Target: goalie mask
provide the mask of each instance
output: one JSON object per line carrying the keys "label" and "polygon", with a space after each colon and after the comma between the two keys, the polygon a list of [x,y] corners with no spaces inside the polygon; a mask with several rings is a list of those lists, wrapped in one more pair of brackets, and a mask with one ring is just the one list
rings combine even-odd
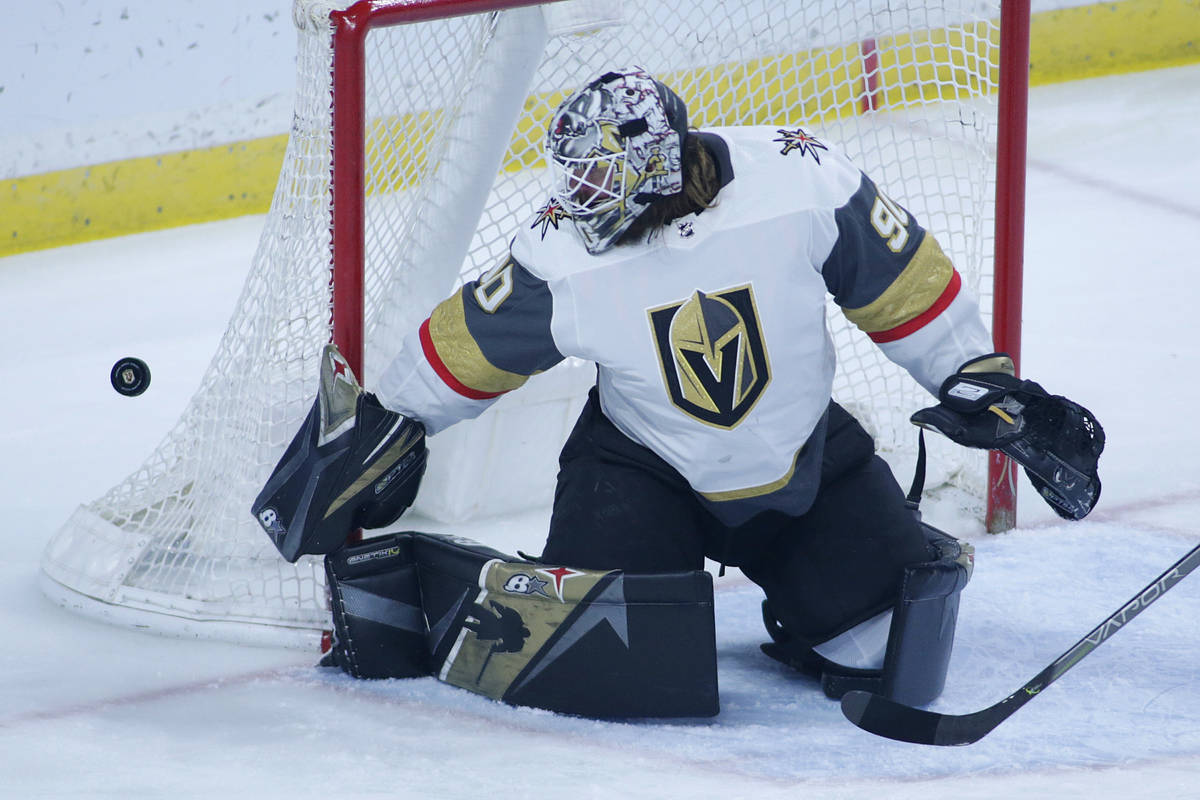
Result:
{"label": "goalie mask", "polygon": [[556,111],[549,126],[546,144],[547,161],[554,180],[553,196],[571,218],[589,253],[598,254],[610,248],[615,241],[655,199],[683,191],[682,155],[687,126],[687,109],[683,101],[671,90],[638,66],[620,71],[605,73],[566,99]]}

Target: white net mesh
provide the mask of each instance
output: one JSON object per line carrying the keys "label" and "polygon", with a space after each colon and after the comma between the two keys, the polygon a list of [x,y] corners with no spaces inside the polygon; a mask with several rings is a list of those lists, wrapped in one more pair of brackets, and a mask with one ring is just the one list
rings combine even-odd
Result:
{"label": "white net mesh", "polygon": [[[457,18],[374,30],[367,39],[365,331],[367,387],[408,331],[464,277],[473,277],[503,257],[515,229],[543,200],[538,145],[551,112],[564,95],[605,68],[638,63],[668,83],[686,100],[695,126],[750,124],[804,126],[842,149],[935,233],[985,310],[990,308],[999,2],[946,1],[932,6],[885,0],[591,0]],[[70,605],[168,632],[294,643],[310,642],[327,621],[320,561],[283,562],[247,509],[313,400],[320,348],[330,336],[330,83],[333,3],[298,0],[294,14],[299,32],[296,108],[285,163],[250,275],[213,362],[182,418],[140,470],[71,517],[49,545],[42,564],[48,590]],[[552,492],[554,458],[593,371],[569,362],[501,401],[487,416],[437,436],[420,508],[444,519],[546,501]],[[902,464],[916,441],[906,417],[929,397],[830,307],[840,366],[834,396],[866,422],[889,457]],[[983,462],[949,450],[933,462],[983,498]],[[512,454],[520,454],[522,470],[511,470]]]}

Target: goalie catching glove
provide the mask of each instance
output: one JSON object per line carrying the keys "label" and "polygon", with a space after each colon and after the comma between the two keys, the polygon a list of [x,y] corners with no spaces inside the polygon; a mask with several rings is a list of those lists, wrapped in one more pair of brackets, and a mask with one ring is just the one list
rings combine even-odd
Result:
{"label": "goalie catching glove", "polygon": [[334,551],[358,528],[379,528],[391,524],[413,503],[426,463],[424,425],[383,407],[373,393],[365,393],[345,359],[332,343],[323,350],[318,394],[312,408],[250,509],[285,559],[292,563],[305,554],[325,554]]}
{"label": "goalie catching glove", "polygon": [[1098,421],[1087,409],[1063,397],[1050,395],[1037,383],[1015,377],[1014,365],[1008,354],[998,353],[970,360],[940,386],[938,405],[918,411],[910,418],[915,425],[941,432],[953,441],[967,447],[999,450],[1021,465],[1036,489],[1061,517],[1078,521],[1087,515],[1098,501],[1101,485],[1096,466],[1105,444],[1104,432]]}

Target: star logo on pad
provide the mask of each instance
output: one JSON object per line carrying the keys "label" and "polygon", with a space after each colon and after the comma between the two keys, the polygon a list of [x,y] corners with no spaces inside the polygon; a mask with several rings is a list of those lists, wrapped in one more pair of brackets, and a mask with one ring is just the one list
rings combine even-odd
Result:
{"label": "star logo on pad", "polygon": [[565,567],[552,567],[554,568],[537,569],[536,571],[552,578],[557,596],[560,602],[565,602],[563,594],[563,582],[569,578],[585,574],[584,572]]}

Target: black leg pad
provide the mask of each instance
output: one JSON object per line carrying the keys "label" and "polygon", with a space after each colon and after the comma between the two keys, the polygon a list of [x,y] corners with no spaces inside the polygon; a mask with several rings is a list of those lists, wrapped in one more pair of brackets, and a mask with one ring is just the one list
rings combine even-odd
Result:
{"label": "black leg pad", "polygon": [[447,683],[512,704],[600,718],[710,716],[719,712],[711,575],[702,571],[638,575],[615,571],[596,571],[523,561],[459,540],[428,534],[413,534],[430,634],[431,665],[435,675]]}
{"label": "black leg pad", "polygon": [[763,653],[818,679],[825,695],[838,700],[851,689],[881,694],[906,705],[925,705],[938,697],[944,688],[956,627],[960,593],[969,580],[973,569],[974,548],[922,522],[923,533],[936,556],[931,560],[904,568],[899,596],[894,603],[882,669],[857,669],[831,662],[813,650],[814,643],[795,636],[782,627],[765,600],[762,607],[764,623],[773,641],[762,646]]}
{"label": "black leg pad", "polygon": [[923,523],[927,539],[940,555],[937,559],[905,568],[900,596],[894,609],[884,667],[883,694],[900,703],[918,706],[930,703],[943,692],[956,629],[960,593],[969,580],[973,567],[973,548]]}
{"label": "black leg pad", "polygon": [[412,677],[432,674],[439,680],[507,703],[599,718],[714,716],[719,711],[712,578],[704,571],[652,574],[586,570],[522,560],[460,538],[413,532],[381,536],[326,557],[335,629],[335,645],[327,659],[355,677]]}
{"label": "black leg pad", "polygon": [[326,557],[325,563],[334,627],[333,647],[323,663],[332,663],[354,677],[365,678],[417,677],[430,674],[426,644],[426,629],[419,590],[417,566],[413,559],[411,535],[400,534],[377,537],[358,545],[342,549]]}

